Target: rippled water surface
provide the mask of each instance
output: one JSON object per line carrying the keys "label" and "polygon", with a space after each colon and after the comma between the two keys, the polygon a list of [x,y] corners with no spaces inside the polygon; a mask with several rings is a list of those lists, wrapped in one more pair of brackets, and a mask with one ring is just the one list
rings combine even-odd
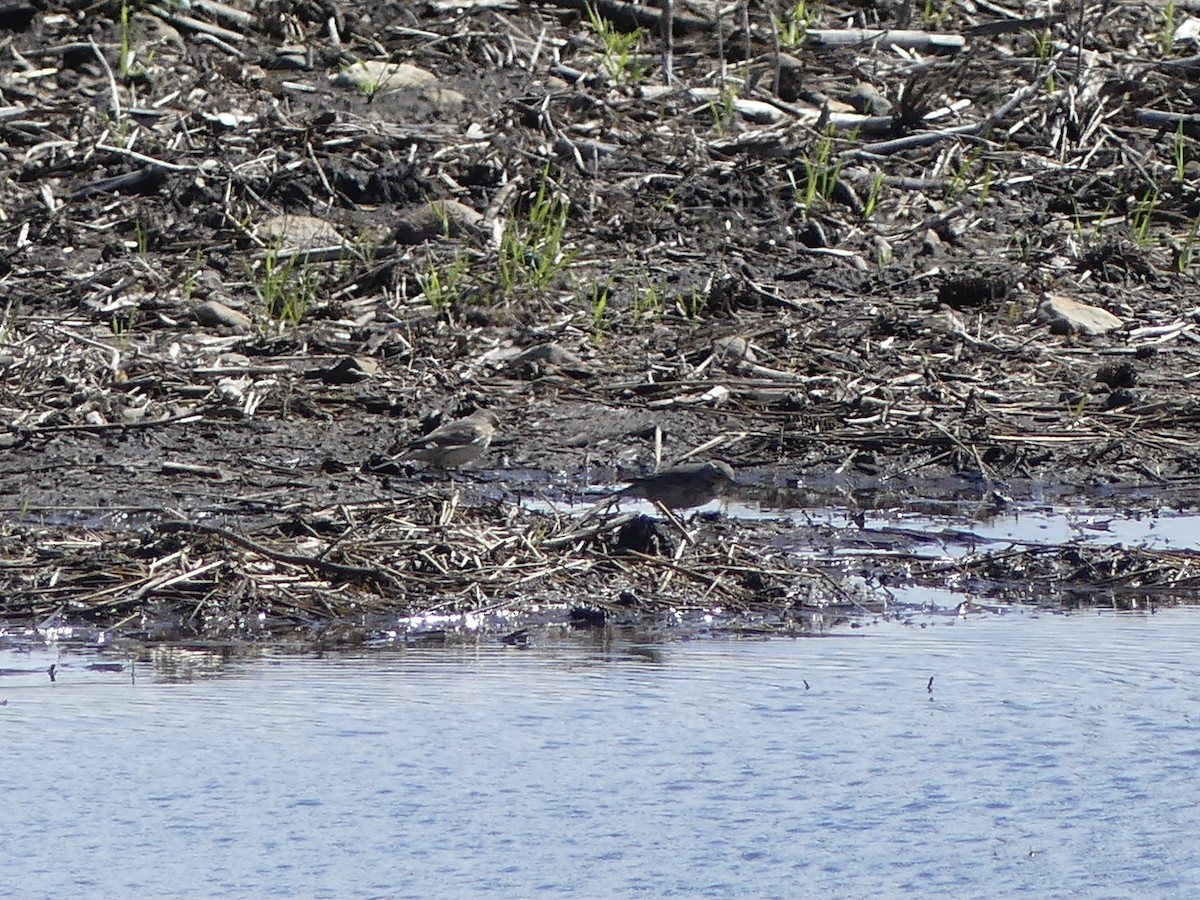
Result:
{"label": "rippled water surface", "polygon": [[[1012,612],[910,626],[884,622],[819,638],[647,645],[588,637],[528,648],[408,650],[323,659],[280,656],[229,661],[173,650],[130,672],[89,671],[86,654],[0,651],[0,781],[6,812],[1,896],[318,896],[333,897],[590,896],[1006,896],[1190,896],[1200,887],[1200,727],[1200,611],[1182,609],[1150,614]],[[58,664],[57,684],[44,674],[51,661]]]}

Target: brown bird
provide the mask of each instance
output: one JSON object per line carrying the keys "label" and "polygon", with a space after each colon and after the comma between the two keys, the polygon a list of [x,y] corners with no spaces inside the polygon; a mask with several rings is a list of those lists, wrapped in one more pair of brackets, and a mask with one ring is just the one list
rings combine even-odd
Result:
{"label": "brown bird", "polygon": [[665,469],[653,475],[635,479],[630,486],[621,491],[621,495],[637,496],[673,509],[684,509],[701,506],[724,495],[735,482],[736,474],[730,465],[722,461],[709,461],[703,463],[679,465]]}
{"label": "brown bird", "polygon": [[494,436],[499,419],[492,410],[480,409],[466,417],[447,422],[412,443],[402,455],[402,459],[413,459],[425,462],[442,469],[457,468],[482,456],[489,446]]}

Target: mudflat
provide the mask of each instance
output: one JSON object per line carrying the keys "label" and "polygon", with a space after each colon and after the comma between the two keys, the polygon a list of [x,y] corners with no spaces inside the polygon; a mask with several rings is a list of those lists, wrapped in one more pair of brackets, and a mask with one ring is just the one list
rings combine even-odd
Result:
{"label": "mudflat", "polygon": [[[1044,16],[1033,4],[832,7],[753,2],[720,15],[713,5],[554,2],[192,3],[10,4],[0,25],[0,611],[7,628],[85,627],[139,640],[312,638],[345,642],[482,627],[512,637],[529,622],[719,627],[794,632],[896,611],[896,585],[934,585],[972,596],[1133,604],[1186,600],[1197,584],[1189,539],[1168,550],[1073,541],[930,555],[919,533],[864,536],[871,513],[918,504],[954,525],[1046,505],[1151,514],[1195,505],[1200,464],[1195,243],[1200,229],[1192,41],[1180,22],[1146,6]],[[715,460],[737,470],[726,504],[685,519],[665,509],[575,514],[659,467]],[[403,447],[480,408],[500,419],[487,452],[450,474],[402,458]],[[806,524],[804,510],[844,510],[835,527]]]}

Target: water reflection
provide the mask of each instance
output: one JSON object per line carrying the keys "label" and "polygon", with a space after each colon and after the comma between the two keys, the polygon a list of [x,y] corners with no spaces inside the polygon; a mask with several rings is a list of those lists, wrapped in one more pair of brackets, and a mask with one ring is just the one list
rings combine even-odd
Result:
{"label": "water reflection", "polygon": [[[1099,546],[1127,545],[1167,551],[1200,545],[1200,514],[1189,508],[1176,509],[1141,499],[1141,505],[1092,507],[1080,503],[1079,498],[1057,503],[1031,502],[998,503],[992,493],[961,492],[952,496],[934,496],[911,489],[845,491],[832,502],[828,485],[818,490],[757,485],[740,487],[727,498],[701,508],[700,513],[720,513],[739,521],[781,521],[793,527],[788,547],[798,552],[820,552],[831,548],[854,551],[853,545],[891,546],[925,556],[958,555],[999,545],[1052,546],[1075,543]],[[594,497],[556,502],[525,498],[521,504],[530,509],[577,516],[592,508]],[[656,507],[643,501],[625,500],[628,511],[656,515]]]}
{"label": "water reflection", "polygon": [[1082,896],[1179,893],[1200,880],[1200,851],[1185,837],[1200,828],[1193,764],[1200,752],[1195,713],[1200,694],[1200,611],[1181,609],[1141,615],[1039,613],[1019,610],[875,625],[807,639],[648,644],[588,637],[512,648],[488,644],[325,657],[193,648],[133,658],[137,671],[97,671],[82,654],[0,651],[0,718],[5,734],[0,786],[10,811],[5,836],[8,871],[0,896],[156,895],[461,897],[479,894],[621,896],[992,896],[1017,892]]}

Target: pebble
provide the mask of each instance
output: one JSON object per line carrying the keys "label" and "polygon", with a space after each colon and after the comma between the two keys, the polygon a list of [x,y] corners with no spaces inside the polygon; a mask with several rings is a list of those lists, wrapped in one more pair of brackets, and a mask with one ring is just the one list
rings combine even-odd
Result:
{"label": "pebble", "polygon": [[1094,336],[1102,335],[1124,327],[1124,322],[1118,317],[1099,307],[1088,305],[1060,294],[1045,294],[1039,309],[1039,319],[1048,323],[1052,332],[1058,334],[1076,332],[1083,335]]}

